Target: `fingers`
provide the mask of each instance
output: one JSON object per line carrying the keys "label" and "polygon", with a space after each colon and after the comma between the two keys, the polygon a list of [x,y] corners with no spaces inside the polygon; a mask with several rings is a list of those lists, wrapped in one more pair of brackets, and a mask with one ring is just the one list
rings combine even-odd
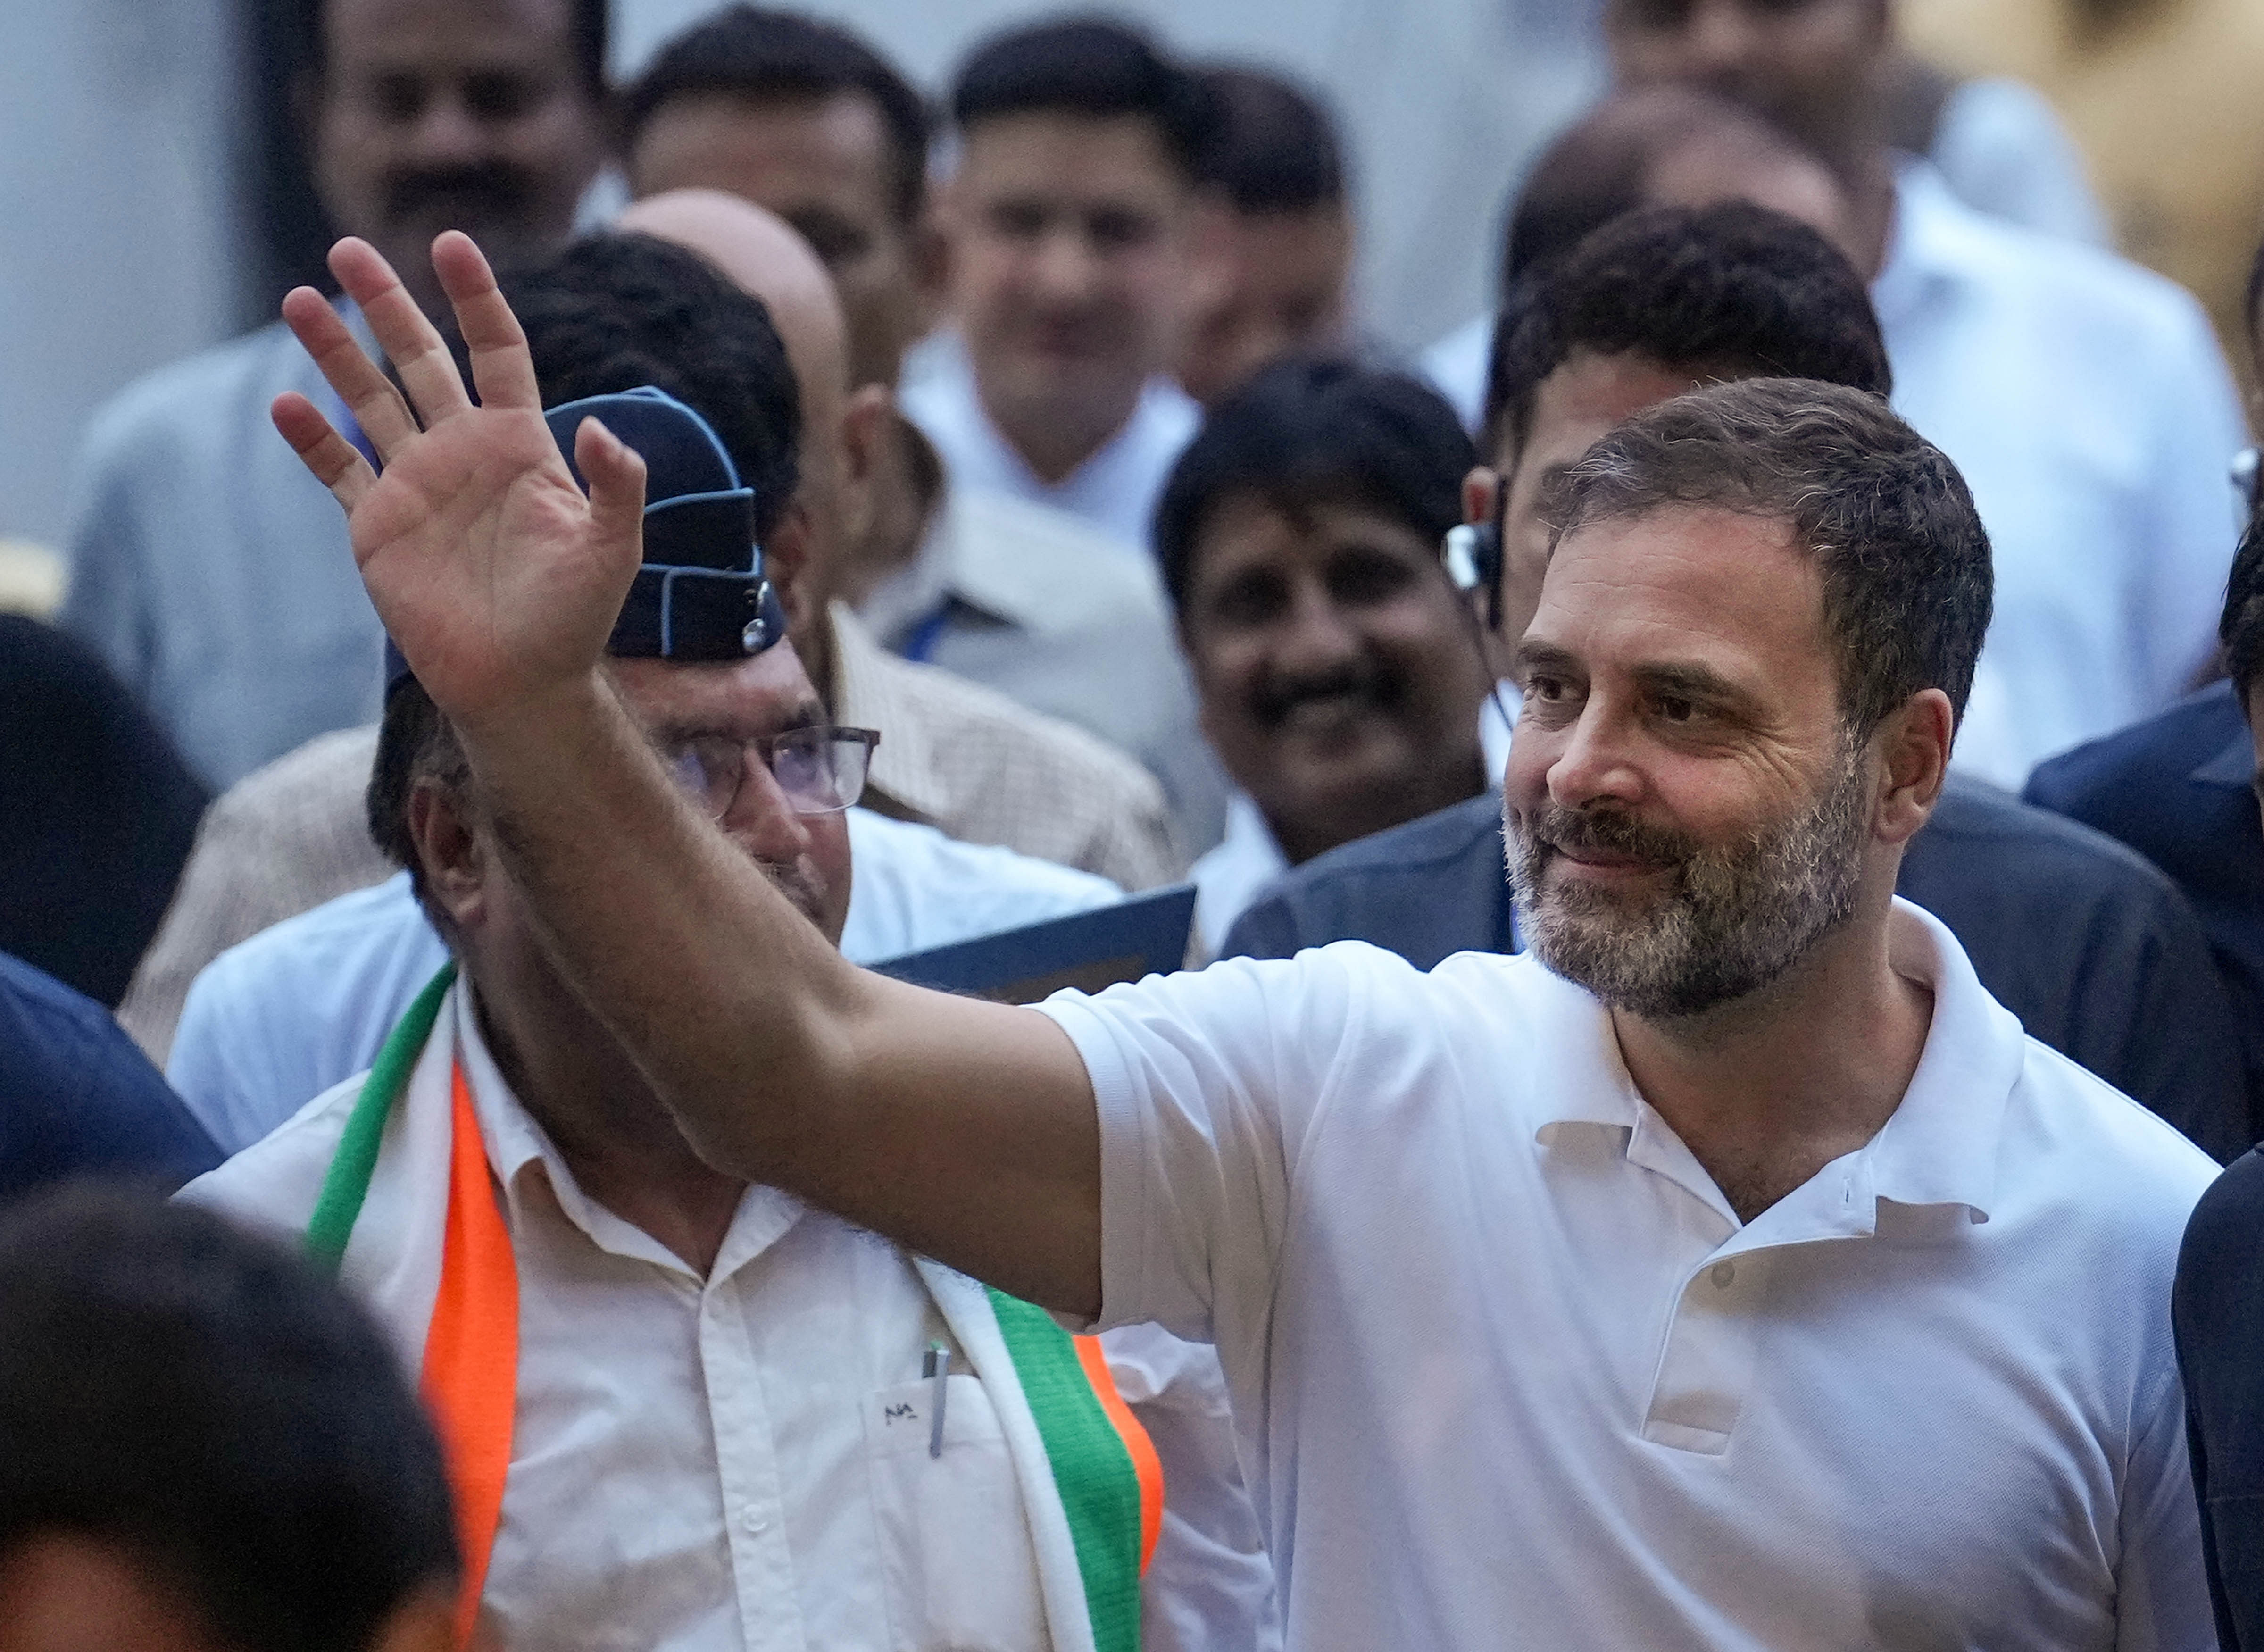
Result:
{"label": "fingers", "polygon": [[331,305],[312,288],[301,287],[287,295],[281,310],[287,324],[358,422],[381,458],[389,462],[400,447],[417,433],[417,426],[396,389],[366,353]]}
{"label": "fingers", "polygon": [[575,462],[589,484],[589,502],[598,542],[619,557],[625,582],[630,572],[642,560],[642,527],[647,469],[642,457],[617,438],[593,417],[584,418],[576,432]]}
{"label": "fingers", "polygon": [[311,472],[322,482],[349,513],[374,484],[376,476],[362,455],[339,434],[318,409],[302,395],[289,391],[277,397],[270,409],[272,422]]}
{"label": "fingers", "polygon": [[471,408],[469,397],[448,346],[381,254],[366,242],[350,237],[333,245],[329,262],[333,273],[360,309],[406,388],[417,414],[428,428]]}
{"label": "fingers", "polygon": [[541,396],[523,331],[498,287],[487,260],[467,234],[448,230],[437,238],[432,251],[434,267],[450,300],[468,350],[475,384],[483,406],[541,408]]}

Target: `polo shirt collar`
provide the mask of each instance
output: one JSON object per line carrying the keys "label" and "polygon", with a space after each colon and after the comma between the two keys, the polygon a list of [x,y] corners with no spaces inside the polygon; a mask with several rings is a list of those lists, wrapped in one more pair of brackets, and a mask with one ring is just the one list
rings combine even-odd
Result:
{"label": "polo shirt collar", "polygon": [[[1897,972],[1927,985],[1934,993],[1933,1015],[1920,1061],[1900,1104],[1871,1141],[1840,1161],[1847,1192],[1832,1225],[1847,1234],[1876,1232],[1878,1204],[1963,1207],[1970,1221],[1985,1222],[1996,1192],[1996,1164],[2006,1106],[2025,1060],[2025,1036],[2017,1020],[1986,994],[1955,937],[1936,918],[1898,898],[1890,921],[1890,954]],[[1676,1164],[1696,1168],[1686,1148],[1634,1088],[1604,1007],[1586,990],[1549,972],[1528,954],[1511,966],[1535,972],[1536,1142],[1546,1147],[1568,1125],[1622,1129],[1629,1159],[1688,1183]],[[1801,1198],[1797,1192],[1756,1220],[1759,1226]],[[1727,1214],[1727,1205],[1709,1186],[1695,1192]]]}

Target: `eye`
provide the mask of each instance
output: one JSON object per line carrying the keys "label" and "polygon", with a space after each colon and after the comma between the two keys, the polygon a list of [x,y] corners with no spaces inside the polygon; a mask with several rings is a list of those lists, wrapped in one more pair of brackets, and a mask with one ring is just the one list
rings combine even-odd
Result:
{"label": "eye", "polygon": [[1331,596],[1346,606],[1368,606],[1382,602],[1398,594],[1413,582],[1415,571],[1400,559],[1384,552],[1360,547],[1333,558],[1327,577]]}
{"label": "eye", "polygon": [[1035,202],[1010,200],[994,203],[986,215],[993,231],[1003,237],[1019,240],[1036,239],[1043,235],[1048,226],[1049,215],[1045,208]]}
{"label": "eye", "polygon": [[1230,580],[1215,593],[1208,606],[1210,618],[1216,623],[1234,627],[1251,627],[1265,623],[1279,616],[1288,606],[1288,584],[1271,571],[1254,571]]}
{"label": "eye", "polygon": [[417,120],[424,111],[428,91],[421,76],[405,72],[388,72],[376,75],[368,84],[367,94],[371,107],[379,117],[390,123],[405,124]]}
{"label": "eye", "polygon": [[500,71],[485,71],[474,74],[465,83],[464,98],[467,109],[477,120],[497,121],[516,119],[529,112],[540,101],[540,90],[533,80],[520,74]]}
{"label": "eye", "polygon": [[1123,251],[1142,245],[1155,238],[1157,225],[1145,215],[1128,211],[1105,209],[1092,215],[1088,223],[1088,231],[1096,246],[1104,251]]}
{"label": "eye", "polygon": [[1685,724],[1694,720],[1698,715],[1698,708],[1693,701],[1680,696],[1667,695],[1660,697],[1657,702],[1657,709],[1661,719],[1671,724]]}
{"label": "eye", "polygon": [[1562,697],[1565,690],[1561,680],[1541,673],[1535,673],[1527,678],[1525,687],[1526,697],[1530,701],[1543,703],[1552,702]]}

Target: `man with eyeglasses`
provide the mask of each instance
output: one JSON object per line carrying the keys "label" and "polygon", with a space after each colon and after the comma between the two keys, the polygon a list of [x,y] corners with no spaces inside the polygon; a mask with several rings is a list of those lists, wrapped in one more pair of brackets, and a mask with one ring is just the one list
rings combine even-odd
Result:
{"label": "man with eyeglasses", "polygon": [[[212,957],[189,991],[166,1065],[174,1086],[225,1153],[250,1146],[332,1084],[369,1066],[388,1031],[447,953],[410,888],[411,846],[400,830],[408,783],[397,740],[388,746],[381,729],[364,738],[358,766],[326,763],[320,797],[307,784],[286,819],[313,811],[354,818],[358,864],[375,862],[371,874]],[[810,319],[783,297],[769,305],[686,247],[644,234],[593,236],[512,278],[551,404],[656,385],[699,411],[753,496],[754,528],[778,602],[791,614],[798,600],[796,565],[806,565],[812,415],[806,375],[795,367],[796,327]],[[860,809],[848,821],[861,899],[852,899],[842,942],[846,955],[867,964],[1114,901],[1121,891],[1105,878],[972,843]],[[658,648],[656,616],[642,641],[616,637],[613,651],[624,673],[654,670],[632,656]],[[869,714],[841,722],[889,726],[896,743],[921,744],[922,726]],[[722,644],[734,644],[749,615],[719,615]],[[713,554],[744,566],[747,535]],[[685,559],[663,547],[655,517],[655,568]],[[687,600],[687,580],[715,587],[718,576],[676,575]],[[981,771],[968,753],[952,752],[953,761]]]}
{"label": "man with eyeglasses", "polygon": [[[395,1022],[369,1071],[337,1085],[185,1196],[307,1239],[396,1333],[450,1441],[467,1575],[459,1625],[483,1619],[501,1645],[617,1643],[678,1649],[781,1644],[1058,1647],[1151,1629],[1146,1646],[1252,1647],[1270,1613],[1270,1573],[1232,1466],[1223,1401],[1152,1333],[1080,1347],[1042,1314],[769,1189],[708,1169],[620,1044],[555,972],[453,728],[397,661],[369,796],[373,833],[401,862],[450,957]],[[554,406],[548,427],[568,454],[585,418],[621,432],[648,466],[643,564],[607,642],[615,690],[679,786],[831,944],[842,943],[851,904],[852,816],[878,732],[830,724],[753,550],[758,505],[706,420],[673,396],[644,388]]]}

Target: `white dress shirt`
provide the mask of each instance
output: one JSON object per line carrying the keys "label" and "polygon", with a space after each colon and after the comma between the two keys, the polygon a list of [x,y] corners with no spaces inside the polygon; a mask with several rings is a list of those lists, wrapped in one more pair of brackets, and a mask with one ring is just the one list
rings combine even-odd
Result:
{"label": "white dress shirt", "polygon": [[1149,381],[1126,424],[1066,477],[1051,484],[1040,479],[995,426],[981,404],[971,362],[959,338],[941,339],[924,353],[925,369],[918,381],[908,382],[899,397],[903,411],[937,448],[954,484],[967,490],[998,491],[1055,507],[1086,520],[1127,548],[1144,549],[1150,546],[1152,513],[1172,467],[1201,424],[1200,409],[1175,383],[1160,376]]}
{"label": "white dress shirt", "polygon": [[[1188,875],[1198,891],[1192,927],[1201,959],[1216,957],[1232,926],[1269,884],[1291,869],[1265,816],[1247,794],[1237,790],[1228,797],[1224,833],[1216,845],[1197,859]],[[1478,732],[1489,786],[1500,790],[1521,695],[1517,685],[1505,679],[1481,703]]]}
{"label": "white dress shirt", "polygon": [[[371,1065],[388,1032],[449,955],[400,874],[280,922],[219,955],[192,984],[167,1064],[168,1079],[223,1152],[235,1153],[260,1139],[316,1095]],[[1110,904],[1122,893],[1104,878],[998,848],[967,843],[860,808],[848,811],[853,884],[841,950],[854,962],[872,964]]]}
{"label": "white dress shirt", "polygon": [[1903,1101],[1876,1135],[1744,1224],[1687,1146],[1632,1086],[1602,1006],[1532,958],[1462,953],[1426,973],[1360,942],[1051,1000],[1042,1008],[1073,1037],[1094,1087],[1101,1139],[1103,1323],[1150,1321],[1218,1348],[1295,1648],[1988,1648],[1993,1652],[2201,1652],[2214,1645],[2167,1306],[2182,1226],[2217,1167],[2157,1117],[2033,1040],[1983,990],[1948,929],[1900,901],[1890,918],[1893,966],[1934,993],[1927,1043]]}
{"label": "white dress shirt", "polygon": [[[461,1061],[511,1236],[519,1287],[519,1354],[512,1457],[481,1609],[511,1652],[941,1652],[964,1647],[1040,1652],[1083,1626],[1060,1605],[1065,1532],[1056,1512],[1030,1507],[1028,1414],[995,1344],[969,1343],[965,1289],[957,1317],[944,1308],[936,1283],[968,1284],[771,1188],[747,1190],[707,1277],[591,1197],[497,1069],[461,984],[450,995],[403,1109],[429,1083],[445,1104],[448,1050]],[[1204,1532],[1169,1519],[1142,1590],[1145,1647],[1230,1652],[1277,1644],[1262,1552],[1244,1500],[1237,1524]],[[437,1269],[432,1175],[403,1176],[417,1121],[391,1129],[340,1277],[378,1311],[412,1370],[418,1363],[432,1290],[396,1290],[401,1276]],[[348,1084],[311,1104],[271,1137],[186,1189],[182,1197],[288,1234],[302,1230],[359,1088]],[[1195,1508],[1234,1513],[1239,1488],[1194,1483],[1205,1457],[1232,1473],[1231,1449],[1188,1449],[1189,1435],[1219,1431],[1223,1407],[1183,1391],[1161,1408],[1144,1404],[1143,1383],[1218,1393],[1215,1365],[1199,1348],[1165,1362],[1157,1332],[1130,1344],[1126,1399],[1157,1431]],[[941,1454],[932,1456],[926,1350],[950,1350]]]}
{"label": "white dress shirt", "polygon": [[2209,657],[2238,525],[2226,465],[2247,440],[2237,395],[2205,316],[2194,298],[2166,280],[2112,256],[2000,222],[1960,203],[1928,165],[1907,161],[1899,173],[1897,217],[1886,265],[1872,289],[1895,375],[1896,408],[1953,460],[1970,485],[1995,553],[1995,614],[1952,761],[1963,770],[2015,790],[2040,759],[2130,724],[2175,702]]}

